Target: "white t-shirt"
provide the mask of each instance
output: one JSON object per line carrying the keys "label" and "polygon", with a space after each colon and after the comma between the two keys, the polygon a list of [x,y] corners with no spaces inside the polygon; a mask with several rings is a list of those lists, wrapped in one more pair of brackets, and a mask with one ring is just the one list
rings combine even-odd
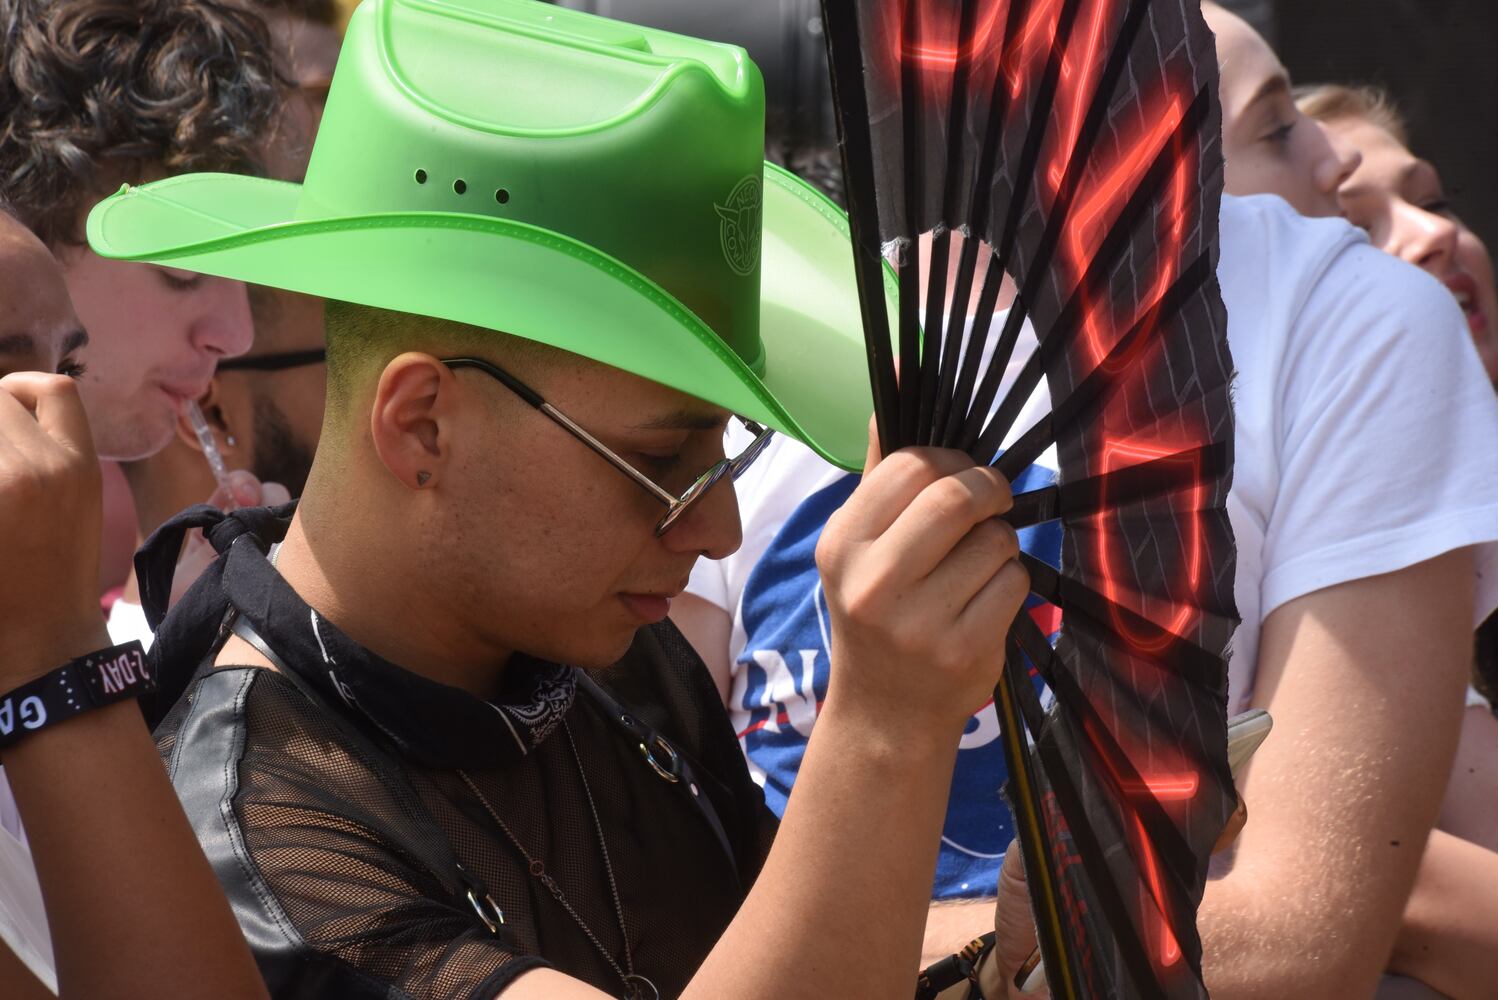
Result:
{"label": "white t-shirt", "polygon": [[1447,290],[1425,273],[1371,247],[1363,233],[1338,220],[1305,220],[1276,197],[1224,199],[1219,276],[1229,314],[1229,341],[1238,374],[1235,386],[1235,480],[1227,503],[1239,550],[1235,595],[1243,622],[1235,636],[1230,668],[1231,712],[1241,711],[1252,696],[1260,627],[1267,615],[1291,600],[1337,584],[1395,571],[1473,545],[1477,564],[1476,627],[1498,606],[1498,402],[1483,373],[1460,310]]}
{"label": "white t-shirt", "polygon": [[[1277,197],[1225,198],[1221,217],[1222,251],[1217,272],[1229,313],[1229,341],[1237,370],[1234,484],[1227,503],[1238,551],[1235,591],[1241,618],[1229,661],[1230,715],[1251,704],[1261,623],[1273,610],[1298,597],[1344,582],[1399,570],[1456,549],[1474,547],[1478,571],[1475,627],[1498,605],[1498,401],[1483,373],[1459,309],[1447,290],[1426,274],[1369,246],[1364,234],[1339,220],[1306,220]],[[727,560],[699,562],[687,589],[732,615],[730,711],[756,777],[787,769],[784,741],[760,750],[745,737],[746,724],[795,730],[804,740],[815,718],[826,640],[772,619],[779,610],[764,596],[787,579],[811,572],[816,532],[851,489],[850,478],[795,442],[781,439],[738,482],[745,544]],[[825,614],[813,581],[799,604],[782,599],[784,608],[812,607],[825,634]],[[964,742],[992,734],[974,724]]]}

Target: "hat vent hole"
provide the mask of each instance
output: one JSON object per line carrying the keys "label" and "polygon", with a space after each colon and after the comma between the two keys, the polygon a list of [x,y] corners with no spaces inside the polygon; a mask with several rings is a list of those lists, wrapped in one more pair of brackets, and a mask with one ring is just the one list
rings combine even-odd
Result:
{"label": "hat vent hole", "polygon": [[427,172],[423,169],[417,169],[414,174],[414,179],[417,184],[425,184],[428,177]]}
{"label": "hat vent hole", "polygon": [[507,204],[510,199],[510,192],[506,189],[501,188],[495,191],[495,199],[500,204]]}
{"label": "hat vent hole", "polygon": [[459,195],[463,195],[467,191],[467,186],[465,181],[461,179],[454,180],[453,188],[454,192]]}

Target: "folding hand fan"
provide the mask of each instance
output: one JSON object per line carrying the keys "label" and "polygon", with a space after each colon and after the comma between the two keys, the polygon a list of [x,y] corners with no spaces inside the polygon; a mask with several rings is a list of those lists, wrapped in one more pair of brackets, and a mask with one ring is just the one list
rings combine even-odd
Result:
{"label": "folding hand fan", "polygon": [[[1204,997],[1196,919],[1211,847],[1236,803],[1225,751],[1226,646],[1236,623],[1233,541],[1224,506],[1230,482],[1232,428],[1225,312],[1215,278],[1222,171],[1215,49],[1195,0],[823,0],[878,427],[884,453],[918,443],[956,447],[1014,477],[1054,445],[1060,474],[1051,488],[1019,495],[1008,518],[1016,527],[1059,520],[1064,537],[1059,567],[1025,555],[1033,593],[1061,608],[1063,625],[1054,649],[1028,614],[1012,626],[1006,674],[995,694],[1010,772],[1009,786],[1051,988],[1058,997]],[[899,276],[897,330],[883,310],[881,271],[888,264]],[[1030,427],[1015,426],[1037,389],[1049,393],[1049,412]],[[1021,366],[1014,353],[1027,321],[1040,344]],[[1043,702],[1025,668],[1050,691]]]}

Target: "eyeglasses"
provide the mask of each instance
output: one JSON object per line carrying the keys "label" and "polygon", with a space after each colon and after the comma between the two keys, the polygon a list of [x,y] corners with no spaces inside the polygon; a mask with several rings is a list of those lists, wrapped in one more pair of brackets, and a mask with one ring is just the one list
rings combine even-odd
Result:
{"label": "eyeglasses", "polygon": [[738,418],[753,436],[752,443],[737,456],[720,460],[700,476],[679,496],[661,487],[545,400],[540,395],[517,378],[491,362],[471,357],[443,359],[443,364],[454,370],[469,368],[480,370],[502,383],[524,401],[547,416],[628,477],[668,509],[655,528],[656,537],[662,535],[716,485],[726,477],[736,480],[763,452],[775,432],[743,418]]}
{"label": "eyeglasses", "polygon": [[305,350],[238,357],[220,360],[217,366],[217,371],[277,371],[326,362],[326,349]]}

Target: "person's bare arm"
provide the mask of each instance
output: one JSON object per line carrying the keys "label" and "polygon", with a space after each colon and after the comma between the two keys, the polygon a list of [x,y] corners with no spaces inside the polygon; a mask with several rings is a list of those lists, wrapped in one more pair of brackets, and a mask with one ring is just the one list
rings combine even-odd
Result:
{"label": "person's bare arm", "polygon": [[[49,923],[62,1000],[155,997],[231,999],[267,997],[265,987],[221,889],[194,836],[136,705],[125,701],[32,734],[4,752],[3,764],[28,834]],[[100,516],[98,467],[75,385],[65,377],[25,374],[0,379],[0,549],[7,567],[0,583],[0,694],[69,661],[110,645],[95,599]]]}
{"label": "person's bare arm", "polygon": [[2,942],[0,942],[0,983],[5,984],[5,995],[12,1000],[55,1000],[55,996],[48,987],[39,980],[21,958]]}
{"label": "person's bare arm", "polygon": [[1460,740],[1450,782],[1438,821],[1439,829],[1491,851],[1498,850],[1498,719],[1485,707],[1469,707],[1463,713]]}
{"label": "person's bare arm", "polygon": [[[772,993],[778,998],[858,997],[862,1000],[906,1000],[913,992],[946,800],[960,736],[971,711],[987,697],[1002,665],[1004,624],[1017,613],[1028,586],[1013,531],[995,517],[1010,506],[1009,490],[995,474],[955,452],[901,452],[873,468],[824,532],[817,553],[833,620],[830,688],[769,857],[741,909],[684,992],[686,1000],[748,1000]],[[582,1000],[599,994],[556,973],[536,971],[521,977],[504,993],[505,1000]]]}
{"label": "person's bare arm", "polygon": [[732,632],[732,620],[728,612],[712,603],[689,593],[683,593],[672,601],[671,620],[693,647],[709,670],[723,702],[726,707],[731,691],[731,667],[732,653],[729,648]]}
{"label": "person's bare arm", "polygon": [[1498,854],[1436,829],[1429,840],[1390,963],[1390,970],[1418,979],[1455,1000],[1479,1000],[1492,996],[1498,977]]}
{"label": "person's bare arm", "polygon": [[1370,997],[1389,958],[1454,755],[1473,609],[1473,559],[1465,550],[1382,576],[1353,581],[1305,596],[1274,610],[1262,627],[1254,702],[1275,716],[1276,730],[1250,766],[1242,787],[1253,811],[1227,876],[1208,885],[1200,916],[1207,982],[1217,1000],[1295,996]]}

